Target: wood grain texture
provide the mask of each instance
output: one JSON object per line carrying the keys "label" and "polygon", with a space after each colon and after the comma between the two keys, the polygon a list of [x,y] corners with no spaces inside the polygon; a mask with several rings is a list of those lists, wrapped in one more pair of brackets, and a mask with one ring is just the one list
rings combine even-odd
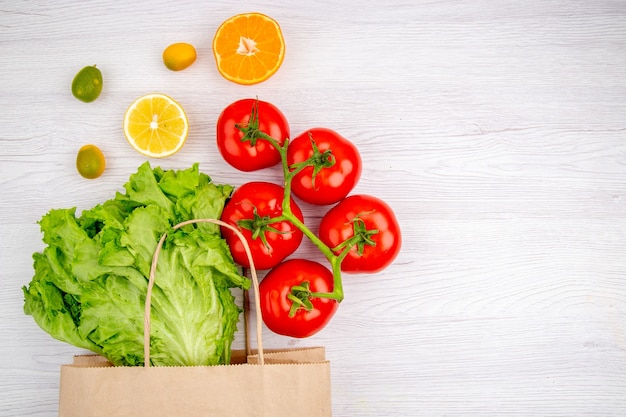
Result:
{"label": "wood grain texture", "polygon": [[[497,1],[473,0],[314,2],[248,2],[244,5],[226,1],[100,1],[12,2],[0,0],[0,185],[3,198],[0,207],[0,416],[57,416],[59,366],[81,351],[52,339],[22,312],[22,288],[32,277],[32,253],[43,248],[37,222],[48,209],[76,206],[79,211],[111,197],[145,159],[130,149],[120,128],[124,111],[136,96],[156,90],[172,95],[186,108],[192,128],[184,150],[168,159],[150,161],[165,168],[184,168],[195,162],[217,182],[241,184],[252,178],[225,165],[214,146],[214,126],[221,110],[236,99],[255,96],[274,103],[289,117],[293,135],[313,126],[330,126],[355,142],[362,153],[365,171],[355,191],[377,195],[393,206],[403,229],[404,247],[395,264],[378,275],[345,277],[346,298],[331,324],[322,333],[302,341],[264,332],[267,347],[324,345],[332,362],[333,415],[346,417],[413,416],[626,416],[626,6],[622,0],[576,1]],[[280,21],[288,50],[281,70],[266,82],[253,87],[234,85],[218,76],[209,45],[216,27],[231,14],[258,9]],[[88,105],[74,100],[69,91],[73,75],[87,64],[97,64],[103,71],[105,87],[99,100]],[[108,169],[97,181],[85,181],[74,172],[75,153],[83,143],[96,143],[107,155]],[[166,45],[180,41],[190,42],[198,48],[198,62],[179,74],[164,69],[160,54]],[[308,224],[314,229],[324,210],[303,204]],[[253,178],[276,182],[278,172],[266,169]],[[319,255],[307,244],[298,253],[309,258]]]}

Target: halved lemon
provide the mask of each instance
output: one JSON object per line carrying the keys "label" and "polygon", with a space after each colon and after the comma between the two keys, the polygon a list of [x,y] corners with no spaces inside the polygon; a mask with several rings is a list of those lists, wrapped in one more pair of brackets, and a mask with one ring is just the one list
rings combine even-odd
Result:
{"label": "halved lemon", "polygon": [[240,84],[254,84],[266,80],[276,72],[282,64],[285,53],[285,43],[280,27],[274,19],[260,13],[245,13],[236,15],[223,22],[217,30],[213,40],[213,51],[219,73],[227,79]]}
{"label": "halved lemon", "polygon": [[169,96],[162,94],[155,93],[141,96],[132,103],[126,111],[124,119],[124,131],[127,139],[131,146],[140,153],[149,157],[160,158],[169,156],[177,152],[184,144],[188,134],[188,119],[181,105]]}

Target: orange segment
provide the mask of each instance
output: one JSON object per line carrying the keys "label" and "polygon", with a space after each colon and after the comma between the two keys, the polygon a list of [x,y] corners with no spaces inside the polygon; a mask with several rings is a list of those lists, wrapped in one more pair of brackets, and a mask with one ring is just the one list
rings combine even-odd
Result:
{"label": "orange segment", "polygon": [[285,43],[280,27],[274,19],[259,13],[247,13],[234,16],[223,22],[216,32],[213,41],[213,50],[218,70],[222,76],[231,81],[241,84],[254,84],[264,81],[274,74],[282,64],[285,53]]}
{"label": "orange segment", "polygon": [[160,158],[169,156],[175,153],[183,146],[188,134],[188,120],[182,107],[170,97],[162,94],[149,94],[136,99],[126,111],[124,121],[124,131],[128,141],[134,149],[143,154],[150,157]]}

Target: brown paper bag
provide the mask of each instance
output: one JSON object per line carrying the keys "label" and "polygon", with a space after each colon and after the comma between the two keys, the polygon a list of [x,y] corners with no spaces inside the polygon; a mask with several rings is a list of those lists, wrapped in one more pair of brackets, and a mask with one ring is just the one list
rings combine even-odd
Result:
{"label": "brown paper bag", "polygon": [[[257,351],[247,355],[245,351],[234,351],[231,365],[176,367],[150,367],[149,355],[150,315],[150,302],[156,262],[165,234],[154,255],[146,302],[144,345],[145,367],[114,367],[105,359],[97,355],[84,355],[75,357],[74,363],[61,366],[59,408],[59,417],[277,417],[331,417],[330,363],[326,360],[324,348],[286,349],[264,350],[262,345],[260,307],[256,304]],[[255,270],[250,268],[257,301],[258,297],[258,282]],[[221,224],[218,220],[202,219],[189,222],[208,221]],[[180,223],[176,228],[189,223]]]}

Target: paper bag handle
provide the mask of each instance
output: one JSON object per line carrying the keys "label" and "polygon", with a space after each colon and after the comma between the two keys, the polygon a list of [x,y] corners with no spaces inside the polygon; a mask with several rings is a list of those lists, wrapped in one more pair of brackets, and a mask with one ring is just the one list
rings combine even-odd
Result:
{"label": "paper bag handle", "polygon": [[[256,331],[258,354],[258,363],[263,366],[264,360],[262,342],[262,318],[259,301],[260,299],[258,279],[250,248],[245,238],[237,228],[220,220],[214,219],[192,219],[173,226],[172,231],[187,225],[195,223],[211,223],[228,228],[234,232],[241,241],[250,264],[250,271],[256,302],[255,301],[256,321]],[[167,236],[167,231],[161,237],[153,255],[150,272],[148,286],[145,303],[144,322],[144,367],[150,367],[150,343],[151,321],[150,317],[151,313],[151,299],[155,278],[155,274],[158,257],[163,244]]]}

